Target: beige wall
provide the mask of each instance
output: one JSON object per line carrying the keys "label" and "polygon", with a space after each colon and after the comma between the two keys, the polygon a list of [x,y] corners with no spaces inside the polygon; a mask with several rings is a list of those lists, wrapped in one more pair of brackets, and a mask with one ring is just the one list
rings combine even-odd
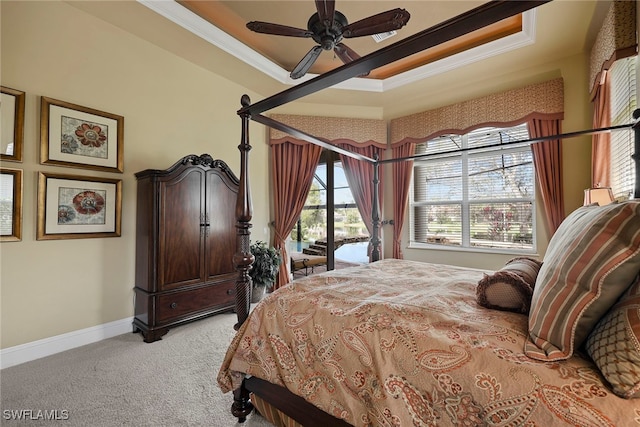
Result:
{"label": "beige wall", "polygon": [[[226,162],[239,175],[240,120],[236,114],[244,88],[237,85],[87,14],[68,4],[56,2],[3,2],[2,6],[1,84],[26,92],[25,146],[23,163],[4,162],[2,167],[22,168],[24,175],[23,216],[23,237],[21,242],[5,242],[1,243],[1,347],[5,348],[133,316],[136,181],[133,173],[148,168],[165,169],[185,155],[207,153]],[[112,238],[35,241],[37,171],[119,178],[123,180],[122,237]],[[100,173],[83,169],[46,166],[38,164],[40,95],[125,116],[124,151],[125,173]],[[268,187],[265,179],[267,168],[266,131],[262,125],[252,123],[251,180],[254,199],[254,217],[253,238],[266,240]]]}

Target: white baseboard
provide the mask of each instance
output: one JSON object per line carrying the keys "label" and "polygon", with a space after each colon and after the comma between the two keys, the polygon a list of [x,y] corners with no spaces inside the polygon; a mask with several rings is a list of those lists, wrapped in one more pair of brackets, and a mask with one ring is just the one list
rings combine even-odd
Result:
{"label": "white baseboard", "polygon": [[0,369],[6,368],[78,347],[96,342],[133,331],[132,321],[134,317],[130,317],[96,326],[47,338],[16,346],[0,350]]}

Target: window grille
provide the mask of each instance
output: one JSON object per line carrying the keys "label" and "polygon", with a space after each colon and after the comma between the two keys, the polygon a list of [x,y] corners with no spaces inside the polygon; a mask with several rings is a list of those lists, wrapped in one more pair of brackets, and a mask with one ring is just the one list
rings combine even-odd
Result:
{"label": "window grille", "polygon": [[411,247],[425,247],[436,245],[497,251],[510,250],[535,251],[535,186],[533,156],[529,146],[500,146],[505,143],[529,139],[526,123],[509,128],[486,128],[475,130],[465,135],[443,135],[417,146],[415,154],[428,154],[461,149],[489,147],[483,150],[463,152],[453,157],[416,160],[414,164],[411,198]]}

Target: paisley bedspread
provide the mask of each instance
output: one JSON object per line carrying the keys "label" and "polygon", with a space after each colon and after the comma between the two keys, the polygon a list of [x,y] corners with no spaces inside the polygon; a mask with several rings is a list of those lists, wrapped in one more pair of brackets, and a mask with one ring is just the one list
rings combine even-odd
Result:
{"label": "paisley bedspread", "polygon": [[225,393],[239,387],[243,372],[285,387],[323,410],[356,426],[605,426],[640,426],[640,401],[621,399],[608,389],[597,369],[587,358],[577,356],[562,362],[538,362],[523,355],[523,348],[527,333],[527,315],[485,309],[476,304],[475,288],[484,271],[444,265],[389,259],[363,266],[333,271],[300,279],[268,296],[256,306],[233,340],[218,375],[219,386]]}

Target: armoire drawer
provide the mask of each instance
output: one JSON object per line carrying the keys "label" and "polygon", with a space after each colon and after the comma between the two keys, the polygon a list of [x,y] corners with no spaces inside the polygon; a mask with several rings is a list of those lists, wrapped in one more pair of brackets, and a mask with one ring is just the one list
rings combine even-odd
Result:
{"label": "armoire drawer", "polygon": [[166,321],[193,314],[199,311],[208,309],[217,306],[229,306],[234,304],[235,300],[235,286],[233,282],[227,282],[196,289],[170,293],[157,296],[156,314],[158,322],[162,323]]}

